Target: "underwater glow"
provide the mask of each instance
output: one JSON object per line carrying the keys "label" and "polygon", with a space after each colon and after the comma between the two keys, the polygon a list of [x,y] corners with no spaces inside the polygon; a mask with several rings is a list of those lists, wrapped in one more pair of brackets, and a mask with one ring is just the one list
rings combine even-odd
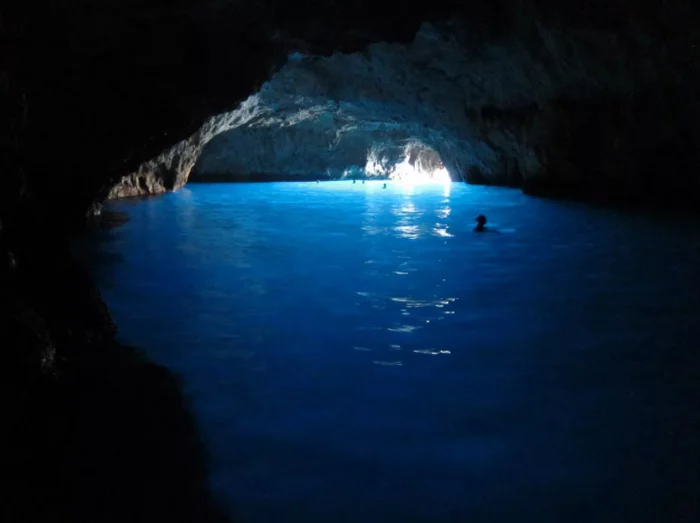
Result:
{"label": "underwater glow", "polygon": [[[698,237],[685,216],[669,217],[662,225],[654,214],[629,213],[529,197],[518,191],[454,182],[446,199],[440,185],[422,185],[411,194],[396,182],[357,183],[194,184],[166,198],[144,202],[110,201],[107,209],[129,213],[130,221],[108,233],[94,256],[96,277],[125,343],[143,347],[148,357],[180,375],[213,464],[209,481],[225,507],[246,523],[324,523],[342,520],[375,523],[480,521],[560,523],[571,507],[595,499],[580,521],[666,521],[671,501],[665,481],[688,485],[687,506],[693,507],[700,447],[684,439],[699,422],[695,347],[700,334],[697,318],[700,254],[688,252]],[[474,234],[473,217],[482,212],[495,222],[502,234]],[[442,167],[437,157],[427,155],[415,167],[429,171]],[[405,155],[387,157],[385,179]],[[106,255],[121,260],[102,268]],[[651,323],[648,311],[661,311]]]}

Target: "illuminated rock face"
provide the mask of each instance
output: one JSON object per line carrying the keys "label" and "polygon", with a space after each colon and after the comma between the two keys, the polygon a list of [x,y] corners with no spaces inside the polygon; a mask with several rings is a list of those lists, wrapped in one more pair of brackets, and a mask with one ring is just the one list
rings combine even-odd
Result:
{"label": "illuminated rock face", "polygon": [[292,54],[284,67],[234,111],[211,118],[196,134],[143,166],[112,189],[111,197],[179,189],[191,174],[198,179],[236,180],[253,175],[273,176],[288,179],[316,177],[337,178],[354,174],[387,175],[406,158],[407,149],[430,151],[452,176],[469,182],[516,186],[531,190],[587,186],[593,184],[612,187],[625,183],[624,174],[634,171],[639,180],[656,176],[656,167],[638,151],[653,148],[658,128],[644,100],[630,95],[640,75],[628,68],[629,50],[605,32],[551,30],[534,22],[529,35],[516,34],[494,41],[472,38],[457,25],[446,23],[438,27],[424,23],[411,44],[371,44],[366,52],[323,57]]}
{"label": "illuminated rock face", "polygon": [[[292,56],[286,66],[248,101],[256,107],[254,114],[243,124],[218,135],[206,146],[194,172],[196,177],[214,176],[218,179],[255,174],[338,177],[364,167],[370,155],[388,170],[390,165],[403,161],[406,144],[420,144],[435,151],[455,179],[467,178],[477,172],[484,178],[477,181],[508,184],[515,169],[523,176],[538,176],[545,166],[534,150],[540,128],[548,116],[540,108],[561,96],[571,85],[571,78],[557,75],[552,60],[535,48],[528,51],[516,42],[468,47],[454,28],[424,24],[413,42],[407,45],[373,44],[366,53],[336,54],[328,58]],[[577,89],[582,93],[623,92],[629,80],[612,63],[609,71],[601,71],[601,65],[585,58],[569,76],[579,75]],[[605,82],[584,72],[596,70],[606,78]]]}

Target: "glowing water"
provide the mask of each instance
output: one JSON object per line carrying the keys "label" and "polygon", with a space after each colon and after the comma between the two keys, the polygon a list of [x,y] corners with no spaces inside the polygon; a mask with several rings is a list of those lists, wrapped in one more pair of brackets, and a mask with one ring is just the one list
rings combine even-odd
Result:
{"label": "glowing water", "polygon": [[[697,508],[700,411],[698,344],[700,329],[700,246],[696,224],[528,198],[516,191],[435,185],[407,186],[345,182],[314,184],[194,185],[180,193],[153,200],[112,204],[133,218],[125,226],[107,233],[99,249],[121,262],[96,264],[97,274],[123,339],[144,348],[150,356],[180,373],[212,456],[212,483],[243,523],[284,522],[565,522],[680,521]],[[473,218],[482,211],[502,234],[473,234]]]}

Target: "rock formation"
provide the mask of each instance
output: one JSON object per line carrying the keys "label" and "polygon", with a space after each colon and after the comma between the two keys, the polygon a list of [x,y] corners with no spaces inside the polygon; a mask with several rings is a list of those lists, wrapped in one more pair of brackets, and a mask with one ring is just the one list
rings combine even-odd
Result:
{"label": "rock formation", "polygon": [[699,161],[690,137],[698,135],[698,125],[690,122],[669,132],[658,125],[658,117],[682,121],[683,108],[668,106],[668,90],[682,94],[682,88],[657,75],[671,73],[663,52],[634,44],[648,35],[636,27],[621,35],[611,29],[591,28],[572,30],[546,23],[529,10],[514,30],[504,37],[479,39],[469,34],[469,25],[460,19],[422,25],[411,43],[372,43],[365,51],[324,57],[294,53],[274,76],[235,110],[210,119],[198,132],[124,178],[110,193],[111,197],[159,192],[182,186],[193,171],[196,179],[232,180],[260,176],[290,179],[325,177],[338,178],[363,171],[369,161],[386,166],[399,162],[406,147],[436,151],[454,178],[469,182],[517,186],[532,192],[643,193],[668,187],[670,181],[659,176],[670,153],[683,168],[671,175],[674,183],[697,192],[700,179],[687,173]]}

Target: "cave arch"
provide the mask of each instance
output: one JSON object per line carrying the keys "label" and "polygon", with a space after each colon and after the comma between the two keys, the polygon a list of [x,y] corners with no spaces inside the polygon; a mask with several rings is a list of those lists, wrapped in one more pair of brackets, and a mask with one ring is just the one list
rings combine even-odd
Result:
{"label": "cave arch", "polygon": [[[315,54],[309,49],[289,49],[286,64],[235,110],[211,117],[197,132],[127,175],[108,191],[109,198],[164,192],[182,187],[191,176],[222,180],[274,175],[280,179],[341,178],[348,172],[361,172],[366,165],[367,151],[413,140],[435,150],[453,180],[523,188],[561,186],[561,178],[571,190],[599,186],[601,191],[620,186],[622,172],[632,172],[653,187],[659,160],[652,146],[660,132],[649,114],[661,114],[671,106],[658,106],[659,97],[638,97],[646,77],[628,67],[632,50],[624,40],[613,36],[609,28],[589,28],[570,33],[557,23],[526,17],[510,36],[500,39],[466,37],[464,20],[422,24],[410,43],[376,42],[359,52]],[[678,143],[687,144],[691,131],[678,136]],[[664,57],[643,55],[650,64]],[[634,186],[632,176],[622,181]]]}

